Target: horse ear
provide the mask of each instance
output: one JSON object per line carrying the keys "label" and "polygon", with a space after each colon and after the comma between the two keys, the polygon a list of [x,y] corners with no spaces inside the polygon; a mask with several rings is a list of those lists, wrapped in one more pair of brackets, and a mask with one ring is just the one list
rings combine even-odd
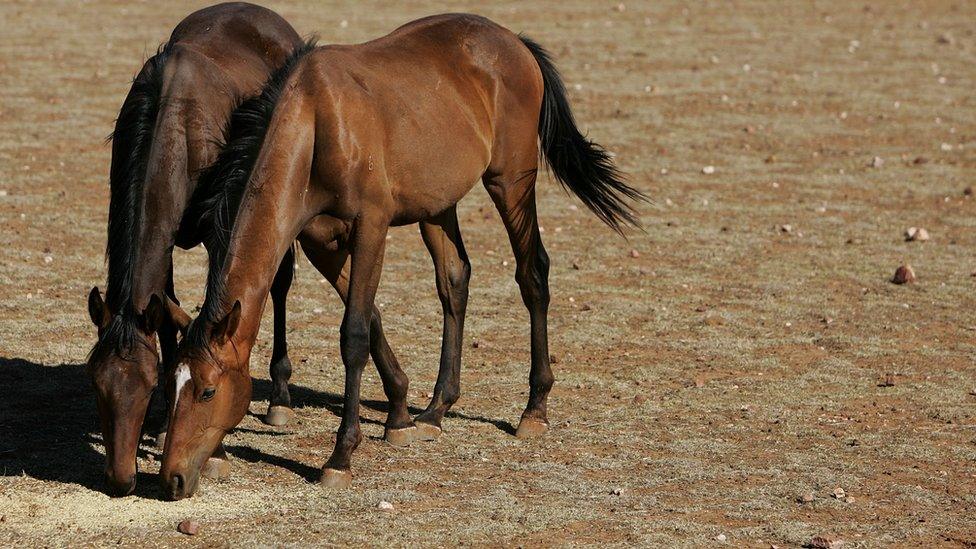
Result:
{"label": "horse ear", "polygon": [[97,328],[101,329],[107,326],[111,320],[111,313],[108,307],[103,300],[97,286],[92,288],[88,296],[88,311],[92,322]]}
{"label": "horse ear", "polygon": [[239,324],[241,313],[241,305],[238,299],[229,313],[219,322],[214,326],[211,335],[217,342],[222,344],[227,342],[235,333]]}
{"label": "horse ear", "polygon": [[150,299],[146,307],[140,316],[140,323],[144,331],[148,334],[152,334],[156,332],[162,324],[164,311],[162,303],[157,294],[153,294]]}
{"label": "horse ear", "polygon": [[186,335],[187,329],[191,321],[191,317],[175,302],[167,295],[164,299],[167,313],[171,321],[178,329],[184,338]]}

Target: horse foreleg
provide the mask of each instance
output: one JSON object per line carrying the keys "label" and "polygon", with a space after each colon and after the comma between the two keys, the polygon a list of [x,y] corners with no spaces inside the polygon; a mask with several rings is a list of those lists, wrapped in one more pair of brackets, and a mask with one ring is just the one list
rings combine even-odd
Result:
{"label": "horse foreleg", "polygon": [[352,454],[362,439],[360,424],[360,393],[362,372],[369,353],[370,343],[370,328],[375,296],[381,274],[386,235],[388,231],[388,219],[366,212],[357,219],[350,248],[352,256],[346,309],[340,330],[340,346],[345,373],[343,416],[337,435],[335,449],[323,468],[321,481],[325,486],[337,488],[350,486],[351,482],[350,462]]}
{"label": "horse foreleg", "polygon": [[[383,387],[389,403],[389,409],[385,426],[384,438],[392,444],[400,446],[409,444],[414,438],[416,430],[407,408],[407,396],[409,381],[399,364],[384,334],[380,312],[374,306],[370,323],[370,353],[383,383]],[[331,233],[324,235],[321,231],[307,230],[300,235],[299,240],[306,255],[320,273],[328,280],[344,303],[347,302],[349,287],[349,273],[348,250],[326,239],[332,238]]]}
{"label": "horse foreleg", "polygon": [[269,425],[278,426],[285,425],[293,415],[288,384],[292,371],[292,366],[288,356],[286,326],[286,300],[293,278],[295,257],[293,247],[286,252],[273,281],[270,292],[273,305],[274,327],[274,336],[272,355],[269,368],[271,379],[271,392],[268,411],[263,421]]}

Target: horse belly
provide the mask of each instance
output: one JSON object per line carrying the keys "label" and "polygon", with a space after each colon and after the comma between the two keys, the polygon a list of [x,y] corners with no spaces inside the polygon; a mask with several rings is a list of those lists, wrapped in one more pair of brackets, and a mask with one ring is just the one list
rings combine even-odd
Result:
{"label": "horse belly", "polygon": [[401,225],[414,223],[428,219],[450,208],[459,202],[481,178],[490,162],[491,150],[489,141],[472,127],[462,129],[457,126],[440,131],[441,135],[433,133],[415,135],[412,142],[403,142],[390,178],[396,209],[394,224]]}

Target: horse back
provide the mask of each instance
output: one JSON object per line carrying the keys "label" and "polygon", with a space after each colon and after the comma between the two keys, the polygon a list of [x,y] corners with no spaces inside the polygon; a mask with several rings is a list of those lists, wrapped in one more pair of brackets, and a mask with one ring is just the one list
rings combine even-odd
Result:
{"label": "horse back", "polygon": [[310,53],[296,79],[304,95],[315,98],[316,142],[326,144],[316,148],[315,170],[330,184],[337,184],[354,197],[372,193],[367,199],[375,202],[381,194],[394,198],[393,224],[412,223],[453,205],[477,183],[490,164],[508,117],[518,117],[534,129],[538,119],[542,93],[541,74],[534,59],[515,34],[486,19],[473,15],[450,14],[426,18],[407,24],[383,38],[355,46],[327,46]]}

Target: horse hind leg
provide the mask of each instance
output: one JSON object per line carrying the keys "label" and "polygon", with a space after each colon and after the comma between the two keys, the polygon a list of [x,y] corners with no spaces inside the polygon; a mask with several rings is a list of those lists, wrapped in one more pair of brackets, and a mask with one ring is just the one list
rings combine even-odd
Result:
{"label": "horse hind leg", "polygon": [[456,208],[452,208],[434,219],[421,223],[422,236],[435,265],[436,284],[443,311],[444,320],[441,355],[438,376],[431,401],[425,410],[415,418],[419,440],[435,440],[441,434],[441,422],[445,414],[460,396],[460,374],[463,343],[463,330],[471,269],[458,224]]}
{"label": "horse hind leg", "polygon": [[516,432],[518,438],[528,438],[541,435],[548,429],[547,401],[554,379],[551,369],[548,346],[547,316],[550,297],[548,283],[549,259],[542,242],[537,220],[535,193],[535,186],[537,171],[536,154],[521,156],[533,159],[533,164],[515,169],[504,168],[485,175],[484,183],[505,225],[516,260],[516,278],[523,301],[530,315],[531,329],[531,342],[530,395]]}

